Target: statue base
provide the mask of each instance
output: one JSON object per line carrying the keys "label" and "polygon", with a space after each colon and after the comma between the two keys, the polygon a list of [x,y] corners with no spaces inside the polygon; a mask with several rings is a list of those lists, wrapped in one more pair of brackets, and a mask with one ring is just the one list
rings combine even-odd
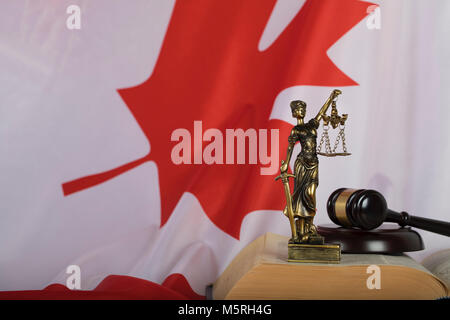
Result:
{"label": "statue base", "polygon": [[341,256],[341,248],[340,244],[308,244],[288,243],[288,262],[313,263],[339,263]]}

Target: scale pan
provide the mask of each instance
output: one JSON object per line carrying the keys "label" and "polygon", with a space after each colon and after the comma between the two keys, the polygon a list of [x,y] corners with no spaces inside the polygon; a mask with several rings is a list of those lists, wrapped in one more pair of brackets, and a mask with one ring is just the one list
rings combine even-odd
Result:
{"label": "scale pan", "polygon": [[347,152],[335,153],[330,153],[318,152],[316,153],[322,156],[332,157],[339,156],[348,156],[352,154]]}

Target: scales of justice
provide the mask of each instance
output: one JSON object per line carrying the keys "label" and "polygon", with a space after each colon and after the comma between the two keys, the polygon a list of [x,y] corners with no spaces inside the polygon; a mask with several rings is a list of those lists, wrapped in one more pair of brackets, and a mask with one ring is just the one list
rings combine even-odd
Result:
{"label": "scales of justice", "polygon": [[[304,119],[306,114],[306,103],[299,100],[292,101],[290,105],[293,117],[297,119],[297,124],[293,128],[288,139],[289,144],[287,151],[286,159],[281,161],[280,175],[274,180],[282,180],[287,203],[283,212],[289,219],[292,235],[288,245],[288,262],[308,262],[339,263],[341,255],[341,244],[326,244],[324,237],[319,234],[313,222],[316,211],[316,191],[319,182],[318,173],[318,155],[330,157],[351,155],[347,151],[345,140],[345,123],[348,117],[347,113],[339,116],[336,105],[337,97],[343,92],[334,89],[316,116],[305,123]],[[301,143],[301,151],[296,158],[292,174],[288,173],[288,165],[291,159],[294,146],[297,142]],[[328,132],[330,125],[334,129],[339,128],[339,132],[332,149]],[[323,131],[318,147],[317,144],[317,130],[323,120]],[[292,194],[290,189],[289,178],[294,178],[294,188]],[[328,117],[327,113],[331,105],[331,113]],[[343,152],[337,152],[340,144]],[[326,152],[321,152],[324,145]]]}

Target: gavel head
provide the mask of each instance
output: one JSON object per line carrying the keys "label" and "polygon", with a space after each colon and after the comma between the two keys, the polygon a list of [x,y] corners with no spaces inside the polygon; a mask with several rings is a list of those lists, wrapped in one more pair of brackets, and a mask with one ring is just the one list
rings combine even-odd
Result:
{"label": "gavel head", "polygon": [[376,228],[382,224],[386,218],[387,214],[387,204],[385,198],[378,192],[374,190],[341,188],[333,192],[330,196],[327,203],[327,209],[329,217],[335,224],[350,228],[356,227],[364,230],[368,230]]}

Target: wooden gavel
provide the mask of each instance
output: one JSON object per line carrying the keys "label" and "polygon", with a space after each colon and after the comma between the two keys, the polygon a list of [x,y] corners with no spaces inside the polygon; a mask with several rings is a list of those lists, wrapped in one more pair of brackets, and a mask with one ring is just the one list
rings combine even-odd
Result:
{"label": "wooden gavel", "polygon": [[348,228],[359,228],[365,230],[375,229],[384,222],[393,222],[398,223],[401,227],[410,226],[447,236],[450,236],[450,223],[448,222],[413,216],[405,212],[396,212],[388,209],[385,198],[378,192],[374,190],[341,188],[333,192],[330,196],[327,203],[327,209],[329,217],[336,224]]}

